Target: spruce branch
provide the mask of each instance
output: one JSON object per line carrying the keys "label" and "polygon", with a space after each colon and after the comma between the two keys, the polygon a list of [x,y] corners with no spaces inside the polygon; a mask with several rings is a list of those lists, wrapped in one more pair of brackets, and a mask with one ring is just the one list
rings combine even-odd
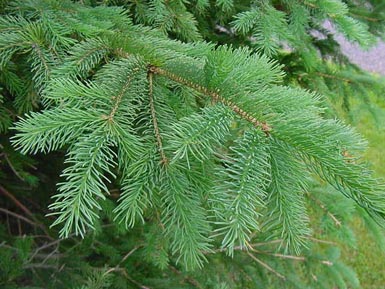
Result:
{"label": "spruce branch", "polygon": [[47,56],[43,54],[42,47],[40,47],[38,43],[34,43],[31,45],[32,49],[36,52],[36,54],[40,60],[41,64],[43,67],[44,74],[45,74],[47,79],[51,78],[50,77],[50,73],[51,71],[50,66],[47,59],[46,60]]}
{"label": "spruce branch", "polygon": [[20,119],[15,128],[18,132],[12,140],[14,146],[21,150],[22,153],[27,153],[48,152],[62,147],[80,136],[91,127],[94,127],[101,124],[103,120],[98,112],[85,110],[77,108],[70,108],[57,108],[39,113],[32,112],[23,119]]}
{"label": "spruce branch", "polygon": [[305,191],[307,186],[306,177],[306,172],[303,163],[294,158],[295,151],[286,144],[275,139],[272,139],[269,147],[270,150],[271,180],[268,190],[269,193],[267,203],[268,212],[266,216],[265,229],[283,240],[281,245],[285,245],[285,252],[292,249],[297,255],[304,246],[306,248],[307,238],[311,233],[309,226],[309,217],[306,209],[303,191]]}
{"label": "spruce branch", "polygon": [[161,192],[162,194],[162,222],[166,228],[165,232],[166,236],[171,237],[172,241],[170,247],[172,254],[179,254],[178,261],[182,259],[186,267],[190,269],[201,268],[207,259],[204,252],[211,251],[211,239],[207,237],[209,230],[209,224],[207,219],[205,210],[201,206],[201,202],[199,197],[192,189],[185,174],[173,163],[168,166],[164,166],[163,171]]}
{"label": "spruce branch", "polygon": [[[50,101],[42,112],[30,114],[18,122],[14,144],[24,152],[45,152],[65,148],[68,152],[64,177],[51,208],[58,217],[55,223],[62,226],[61,236],[72,236],[71,231],[83,236],[89,227],[94,227],[102,206],[107,215],[131,228],[141,221],[147,224],[134,232],[145,233],[148,260],[160,267],[167,268],[169,252],[184,261],[186,268],[200,267],[210,253],[213,231],[224,236],[221,248],[212,251],[246,250],[254,261],[279,277],[267,279],[293,280],[289,272],[275,265],[281,259],[304,261],[303,256],[255,251],[265,245],[272,252],[276,244],[297,252],[310,241],[321,242],[310,237],[309,222],[303,195],[307,190],[309,167],[348,196],[374,212],[382,220],[385,215],[382,191],[355,159],[341,152],[361,149],[361,144],[351,131],[321,117],[325,113],[316,94],[278,84],[284,79],[280,66],[261,54],[261,50],[270,53],[280,52],[280,45],[285,41],[300,55],[319,65],[315,58],[316,50],[308,33],[321,19],[331,18],[354,39],[365,34],[366,27],[348,17],[348,8],[342,0],[313,0],[316,9],[310,9],[298,1],[254,1],[248,9],[232,0],[219,0],[213,5],[208,0],[198,0],[209,13],[214,5],[227,12],[218,11],[221,23],[228,23],[232,18],[234,30],[217,25],[225,38],[232,37],[230,46],[204,42],[186,43],[171,39],[148,27],[150,23],[184,39],[197,39],[198,31],[208,23],[196,25],[190,6],[178,1],[139,2],[132,4],[136,24],[143,21],[146,26],[134,25],[122,8],[97,5],[102,1],[95,1],[93,8],[69,0],[57,1],[48,0],[30,1],[16,0],[14,8],[20,19],[0,19],[0,63],[2,70],[11,72],[1,76],[5,90],[25,107],[31,107],[32,96],[39,96],[43,86],[43,99]],[[109,194],[107,184],[117,170],[121,176],[119,183],[121,192],[116,208],[109,201],[105,208],[100,202]],[[316,80],[325,84],[326,78],[353,84],[357,80],[346,73],[331,77],[322,68]],[[131,255],[130,251],[116,267],[106,272],[120,272],[130,281],[129,272],[119,265]],[[303,68],[288,63],[288,77]],[[138,16],[138,5],[152,8]],[[254,237],[262,231],[260,239],[268,241],[253,244]],[[310,264],[313,254],[300,266]],[[183,101],[187,90],[191,101]],[[130,280],[138,287],[147,288],[138,282]],[[32,266],[44,268],[44,262]],[[210,39],[210,30],[203,35]],[[320,261],[328,266],[332,261]],[[296,9],[297,16],[290,15]]]}
{"label": "spruce branch", "polygon": [[261,216],[267,194],[267,188],[271,178],[267,172],[270,170],[269,157],[267,150],[267,146],[259,131],[247,131],[242,138],[238,139],[233,147],[231,147],[231,159],[224,161],[224,169],[220,169],[217,173],[217,177],[218,181],[212,190],[212,200],[214,211],[222,211],[218,214],[220,219],[216,223],[221,226],[216,230],[219,234],[224,235],[222,246],[229,249],[229,254],[232,255],[235,243],[239,243],[242,246],[249,247],[250,236],[251,232],[260,230],[258,220]]}
{"label": "spruce branch", "polygon": [[233,116],[232,110],[222,104],[216,104],[218,105],[204,107],[201,112],[197,112],[181,119],[171,127],[173,131],[170,135],[168,144],[170,149],[172,149],[174,153],[173,162],[186,157],[187,165],[190,169],[191,167],[190,156],[201,162],[206,161],[214,154],[215,148],[223,146],[223,144],[229,135],[229,130]]}
{"label": "spruce branch", "polygon": [[104,59],[106,59],[111,49],[108,42],[104,39],[98,38],[90,38],[83,41],[72,46],[68,52],[68,55],[63,63],[53,71],[54,76],[62,77],[63,75],[67,75],[73,77],[79,76],[82,77],[87,77],[92,70]]}
{"label": "spruce branch", "polygon": [[151,147],[140,153],[136,154],[134,160],[130,161],[132,157],[119,145],[118,157],[119,159],[119,165],[122,171],[121,186],[122,193],[119,198],[117,207],[113,211],[115,214],[114,220],[125,223],[126,227],[134,227],[138,218],[144,223],[144,212],[147,207],[153,206],[152,201],[152,197],[153,193],[156,189],[156,179],[158,174],[156,158],[154,156],[154,149]]}
{"label": "spruce branch", "polygon": [[105,199],[104,192],[108,192],[105,182],[109,180],[106,174],[115,177],[111,170],[116,164],[114,160],[116,156],[111,146],[116,145],[105,131],[105,127],[100,127],[87,136],[80,138],[74,147],[69,153],[66,162],[70,165],[63,172],[62,176],[65,177],[65,181],[59,184],[59,193],[54,196],[55,202],[48,207],[55,212],[49,213],[58,217],[51,226],[63,224],[60,234],[61,237],[68,237],[73,229],[77,235],[85,236],[87,228],[94,228],[94,224],[99,215],[95,212],[101,209],[99,201]]}
{"label": "spruce branch", "polygon": [[259,121],[250,114],[241,108],[233,102],[224,98],[217,92],[212,91],[198,84],[192,82],[179,76],[172,73],[162,68],[151,65],[149,68],[149,71],[156,74],[162,75],[174,81],[187,86],[207,96],[211,97],[214,102],[219,102],[225,105],[230,108],[243,119],[251,123],[256,127],[260,128],[268,137],[272,129],[267,123]]}

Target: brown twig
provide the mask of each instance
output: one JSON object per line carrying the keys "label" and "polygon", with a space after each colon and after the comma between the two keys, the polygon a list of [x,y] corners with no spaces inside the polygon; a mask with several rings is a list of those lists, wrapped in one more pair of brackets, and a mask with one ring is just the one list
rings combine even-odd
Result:
{"label": "brown twig", "polygon": [[[234,250],[237,251],[245,251],[249,250],[247,248],[251,249],[252,250],[256,247],[274,244],[282,242],[281,238],[277,240],[274,240],[265,242],[261,242],[257,243],[249,244],[246,246],[236,246],[232,249]],[[204,254],[220,253],[223,252],[227,251],[227,248],[217,248],[219,249],[214,249],[210,251],[204,252]]]}
{"label": "brown twig", "polygon": [[362,15],[355,14],[355,13],[350,12],[348,13],[354,17],[361,18],[367,20],[371,22],[377,22],[381,20],[376,18],[375,18]]}
{"label": "brown twig", "polygon": [[[306,261],[306,257],[302,256],[296,256],[277,253],[268,252],[264,251],[256,250],[255,247],[281,242],[283,240],[272,240],[274,241],[250,244],[248,247],[251,251],[257,254],[262,254],[284,259],[288,259],[298,261]],[[248,255],[254,259],[255,261],[255,256],[251,254],[245,246],[237,246],[232,249],[240,251],[246,251]],[[223,252],[227,250],[226,248],[222,248],[214,250],[213,250],[209,252],[205,252],[205,254]],[[315,239],[313,238],[308,238],[310,239],[318,242],[331,244],[335,244],[335,243],[327,241]],[[321,263],[328,266],[332,266],[334,264],[330,261],[326,260],[322,260]],[[273,270],[270,266],[267,270]],[[258,259],[259,261],[263,263],[262,261]],[[263,266],[266,268],[264,265]],[[278,272],[273,272],[276,273]]]}
{"label": "brown twig", "polygon": [[306,237],[310,240],[314,242],[327,244],[332,245],[337,245],[337,243],[332,241],[318,239],[311,237]]}
{"label": "brown twig", "polygon": [[52,237],[51,238],[47,229],[43,224],[39,222],[31,211],[26,207],[11,193],[2,186],[0,184],[0,192],[1,192],[7,197],[13,201],[17,207],[18,207],[29,216],[34,220],[33,225],[42,229],[50,239],[54,239]]}
{"label": "brown twig", "polygon": [[[192,285],[199,289],[203,289],[203,286],[195,279],[190,276],[185,276],[184,279],[185,280]],[[174,266],[170,265],[170,269],[178,275],[180,275],[183,273],[181,272],[176,268]]]}
{"label": "brown twig", "polygon": [[314,9],[319,8],[319,7],[311,3],[309,3],[305,1],[303,1],[304,4]]}
{"label": "brown twig", "polygon": [[124,277],[128,279],[129,281],[133,283],[141,289],[151,289],[151,287],[149,287],[140,283],[132,278],[127,272],[127,270],[122,268],[119,268],[117,271],[122,273]]}
{"label": "brown twig", "polygon": [[3,155],[9,166],[12,171],[17,177],[18,178],[22,181],[26,181],[25,180],[18,172],[14,167],[8,156],[8,154],[4,152],[4,154]]}
{"label": "brown twig", "polygon": [[327,78],[339,80],[343,81],[347,83],[351,83],[352,81],[352,80],[345,78],[340,77],[333,75],[320,72],[316,72],[317,75]]}
{"label": "brown twig", "polygon": [[168,162],[168,160],[164,152],[163,147],[161,135],[159,129],[154,102],[153,93],[153,76],[154,72],[150,68],[148,72],[149,92],[149,97],[151,114],[153,123],[154,131],[156,137],[158,148],[158,150],[161,156],[162,163],[166,165]]}
{"label": "brown twig", "polygon": [[258,120],[238,106],[233,102],[224,98],[217,92],[211,91],[205,87],[199,85],[183,78],[168,71],[158,67],[154,66],[149,66],[149,72],[152,73],[161,75],[166,77],[174,81],[187,86],[195,90],[212,98],[215,102],[219,102],[227,106],[233,110],[237,114],[242,118],[253,124],[256,127],[260,127],[265,134],[268,136],[272,128],[266,123]]}
{"label": "brown twig", "polygon": [[[47,243],[36,249],[34,254],[36,254],[40,251],[42,250],[58,244],[62,242],[63,241],[68,240],[70,238],[77,236],[77,234],[75,233],[70,233],[65,239],[61,238],[60,239],[56,239],[49,243]],[[100,227],[105,228],[113,226],[113,224],[105,224]],[[68,250],[67,251],[68,253]]]}
{"label": "brown twig", "polygon": [[126,269],[124,268],[120,268],[121,263],[122,263],[134,252],[139,248],[142,246],[137,246],[134,248],[123,257],[122,259],[116,266],[109,269],[103,274],[105,276],[110,273],[115,272],[119,272],[126,278],[137,286],[142,289],[151,289],[151,288],[139,283],[139,282],[135,280],[128,274]]}
{"label": "brown twig", "polygon": [[35,223],[31,220],[23,216],[8,210],[3,208],[0,208],[0,212],[2,212],[12,216],[27,223],[28,223],[33,226],[37,226],[39,225]]}
{"label": "brown twig", "polygon": [[16,219],[19,235],[20,238],[22,236],[22,232],[21,223],[19,218]]}
{"label": "brown twig", "polygon": [[57,269],[57,266],[53,265],[43,264],[39,263],[37,264],[28,264],[23,267],[23,268],[27,269],[31,269],[32,270],[33,268],[50,269]]}
{"label": "brown twig", "polygon": [[255,247],[261,246],[274,244],[283,242],[283,240],[281,239],[277,239],[275,240],[268,241],[264,242],[261,242],[255,243],[250,246]]}
{"label": "brown twig", "polygon": [[270,266],[259,259],[255,257],[255,256],[248,252],[247,254],[255,261],[265,268],[269,271],[273,273],[280,278],[284,280],[286,280],[286,277],[281,274],[280,273],[276,271],[271,267]]}
{"label": "brown twig", "polygon": [[31,211],[27,208],[12,194],[2,186],[0,184],[0,192],[4,194],[7,197],[13,201],[17,207],[18,207],[28,215],[31,217],[35,217],[34,216]]}
{"label": "brown twig", "polygon": [[104,275],[110,274],[109,273],[114,271],[118,271],[118,270],[123,262],[137,250],[141,247],[143,246],[141,245],[135,247],[126,254],[116,266],[111,268],[104,273]]}
{"label": "brown twig", "polygon": [[[56,248],[52,251],[57,251],[60,243],[65,240],[74,236],[76,236],[76,233],[72,233],[65,239],[58,239],[51,241],[53,242],[46,243],[43,245],[35,249],[35,250],[31,255],[29,259],[30,260],[31,260],[41,251],[45,249],[56,245]],[[67,254],[69,251],[69,250],[67,250]],[[69,249],[71,250],[72,249],[74,248]],[[52,239],[51,237],[50,239]]]}
{"label": "brown twig", "polygon": [[328,215],[334,222],[337,227],[340,227],[342,225],[341,221],[340,221],[328,210],[324,204],[308,192],[306,192],[306,195],[312,200]]}
{"label": "brown twig", "polygon": [[[283,254],[277,253],[273,253],[261,251],[255,251],[257,250],[253,251],[258,254],[263,254],[273,256],[278,258],[287,259],[298,261],[305,261],[307,260],[306,257],[302,256],[296,256]],[[327,260],[321,260],[320,262],[323,264],[328,266],[332,266],[333,264],[331,261]]]}
{"label": "brown twig", "polygon": [[277,253],[273,253],[260,251],[255,251],[257,252],[255,253],[268,255],[284,259],[287,259],[299,261],[304,261],[307,259],[303,256],[297,256],[281,254]]}
{"label": "brown twig", "polygon": [[333,262],[332,262],[328,260],[325,260],[321,261],[321,263],[327,266],[333,266]]}

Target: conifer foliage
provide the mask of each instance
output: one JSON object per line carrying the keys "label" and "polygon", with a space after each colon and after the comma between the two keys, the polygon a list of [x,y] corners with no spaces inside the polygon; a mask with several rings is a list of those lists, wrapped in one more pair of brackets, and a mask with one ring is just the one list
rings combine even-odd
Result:
{"label": "conifer foliage", "polygon": [[[280,253],[274,254],[295,259],[295,254],[311,254],[312,225],[307,196],[319,197],[314,193],[315,182],[330,185],[329,189],[340,193],[337,198],[353,201],[381,225],[385,221],[385,190],[359,157],[366,143],[354,129],[325,114],[323,96],[289,84],[277,56],[285,40],[304,60],[309,73],[315,68],[317,50],[309,33],[312,27],[319,28],[324,19],[331,18],[337,28],[350,39],[368,45],[380,32],[352,17],[356,12],[354,1],[325,0],[309,1],[258,1],[242,11],[235,1],[198,2],[168,1],[106,1],[103,6],[96,2],[39,0],[34,1],[8,1],[7,12],[0,20],[0,61],[2,88],[5,92],[0,111],[0,131],[12,130],[11,145],[22,153],[28,155],[65,151],[64,167],[48,213],[61,238],[86,237],[92,230],[101,230],[106,214],[119,229],[123,225],[127,231],[145,227],[147,238],[142,246],[152,254],[160,254],[151,261],[161,267],[167,266],[169,256],[184,268],[193,269],[210,266],[210,256],[218,252],[226,252],[233,257],[241,249],[266,271],[275,273],[278,280],[286,278],[254,255],[253,242],[273,242]],[[219,9],[217,25],[232,41],[215,43],[207,27],[208,16],[214,9]],[[88,288],[107,288],[109,282],[90,279]],[[9,109],[21,115],[13,125]],[[109,195],[117,187],[120,196],[115,200]],[[214,288],[232,288],[218,281]],[[260,276],[260,284],[269,284],[268,280]],[[113,270],[100,274],[107,278]],[[372,12],[385,17],[379,9]],[[317,261],[327,267],[327,261]]]}

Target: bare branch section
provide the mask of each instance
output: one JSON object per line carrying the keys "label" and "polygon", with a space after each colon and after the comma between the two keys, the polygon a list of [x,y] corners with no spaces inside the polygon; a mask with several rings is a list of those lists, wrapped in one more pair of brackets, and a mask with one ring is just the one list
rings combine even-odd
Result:
{"label": "bare branch section", "polygon": [[[252,250],[257,254],[263,254],[273,256],[279,258],[292,260],[299,261],[307,261],[307,258],[303,256],[297,256],[281,254],[277,253],[273,253],[262,251]],[[331,261],[327,260],[321,260],[320,263],[324,265],[331,266],[333,266],[333,264]]]}
{"label": "bare branch section", "polygon": [[286,280],[286,277],[275,270],[267,264],[256,257],[250,253],[248,251],[247,255],[249,256],[255,261],[265,268],[269,271],[273,273],[280,278],[284,280]]}
{"label": "bare branch section", "polygon": [[341,227],[342,224],[340,220],[339,220],[328,210],[324,204],[308,192],[305,194],[320,207],[333,221],[334,222],[336,227]]}
{"label": "bare branch section", "polygon": [[22,220],[27,223],[33,226],[37,226],[39,225],[35,223],[27,218],[23,216],[8,210],[3,208],[0,208],[0,212],[2,212],[6,214],[10,215],[20,220]]}
{"label": "bare branch section", "polygon": [[157,120],[154,102],[153,93],[153,74],[154,74],[150,69],[148,72],[149,92],[149,97],[151,114],[156,138],[159,152],[161,156],[161,159],[163,164],[167,164],[168,160],[164,152],[163,147],[161,136]]}
{"label": "bare branch section", "polygon": [[0,184],[0,192],[10,199],[12,202],[29,216],[33,218],[34,216],[32,212],[26,207],[12,194],[2,186]]}
{"label": "bare branch section", "polygon": [[334,80],[339,80],[343,81],[347,83],[349,83],[353,82],[349,79],[337,76],[330,74],[328,74],[320,72],[316,72],[316,74],[325,78],[336,79]]}
{"label": "bare branch section", "polygon": [[126,254],[116,266],[111,268],[105,272],[104,271],[104,276],[109,274],[111,272],[118,271],[123,262],[125,262],[127,259],[129,257],[136,251],[141,247],[143,246],[141,245],[135,247]]}
{"label": "bare branch section", "polygon": [[[251,252],[262,255],[268,255],[279,258],[283,259],[287,259],[296,261],[300,261],[304,262],[308,260],[305,256],[297,256],[289,255],[258,250],[254,248],[256,247],[273,244],[283,241],[281,239],[277,240],[276,240],[265,242],[250,244],[249,245],[249,249],[246,249],[246,248],[242,246],[238,246],[234,247],[234,250],[240,251],[244,252],[250,256],[255,260],[256,256],[251,254]],[[205,254],[219,253],[227,251],[227,249],[225,248],[220,248],[209,252],[205,252]],[[327,260],[320,260],[320,263],[328,266],[332,266],[333,264],[331,261]],[[320,242],[335,245],[337,244],[327,241],[315,239],[311,239]]]}
{"label": "bare branch section", "polygon": [[[186,281],[195,287],[195,288],[202,289],[204,288],[198,281],[190,276],[185,276],[184,279]],[[171,270],[172,271],[178,275],[182,275],[182,272],[180,271],[176,268],[174,266],[170,265],[169,267]]]}
{"label": "bare branch section", "polygon": [[224,98],[217,93],[197,84],[187,80],[181,77],[161,68],[154,66],[149,66],[149,72],[156,74],[162,75],[174,81],[187,86],[195,90],[212,98],[214,101],[219,102],[229,107],[237,114],[242,118],[253,124],[256,128],[257,127],[261,128],[263,132],[267,135],[269,135],[271,128],[267,123],[259,121],[247,112],[242,109],[234,103]]}

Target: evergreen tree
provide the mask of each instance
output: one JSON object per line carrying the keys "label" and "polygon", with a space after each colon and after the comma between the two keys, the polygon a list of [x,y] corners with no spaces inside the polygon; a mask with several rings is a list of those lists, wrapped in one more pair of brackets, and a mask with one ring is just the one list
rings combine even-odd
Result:
{"label": "evergreen tree", "polygon": [[[345,110],[349,113],[351,98],[346,96],[354,85],[362,90],[380,91],[384,88],[383,81],[362,72],[339,53],[338,45],[323,25],[327,19],[350,40],[369,47],[383,32],[385,13],[381,1],[296,0],[268,1],[86,1],[25,0],[19,1],[3,1],[4,11],[0,20],[0,61],[2,94],[0,114],[1,146],[8,170],[1,174],[1,192],[29,216],[12,215],[30,224],[29,236],[15,239],[2,228],[4,236],[0,283],[17,288],[43,288],[48,280],[52,288],[248,288],[337,288],[360,287],[353,271],[339,260],[339,250],[331,242],[314,238],[324,235],[348,242],[354,238],[346,222],[357,210],[381,237],[377,223],[383,226],[385,215],[385,194],[383,184],[375,178],[360,156],[367,143],[354,129],[335,118],[334,112],[340,101],[336,88],[340,89]],[[48,218],[43,220],[19,202],[8,190],[18,190],[21,197],[43,189],[44,177],[58,171],[62,169],[55,194],[49,185],[40,194],[41,202],[49,204]],[[48,269],[54,278],[47,279],[36,271]],[[31,173],[36,162],[43,167],[42,173]],[[48,243],[36,236],[37,230],[52,240]],[[368,96],[353,95],[370,106]],[[22,189],[16,178],[28,187]],[[51,219],[51,229],[44,224]]]}

